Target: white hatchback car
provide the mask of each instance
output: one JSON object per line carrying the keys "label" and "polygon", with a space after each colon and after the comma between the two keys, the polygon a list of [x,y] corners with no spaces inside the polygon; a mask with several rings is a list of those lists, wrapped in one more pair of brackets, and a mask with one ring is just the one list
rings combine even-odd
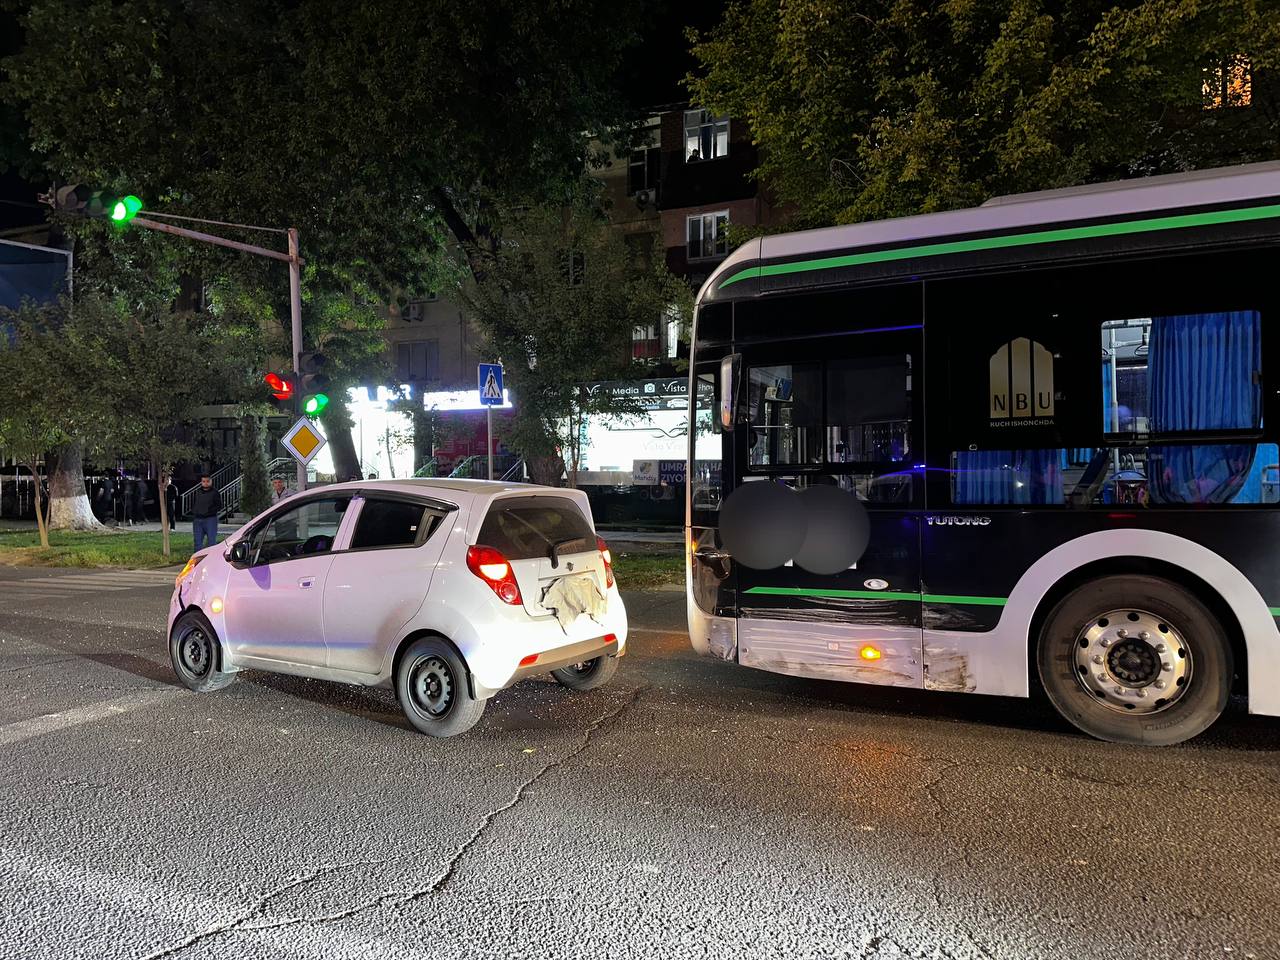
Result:
{"label": "white hatchback car", "polygon": [[613,577],[609,548],[596,535],[586,494],[576,490],[472,480],[412,479],[345,483],[323,487],[281,501],[225,541],[193,555],[177,579],[169,614],[169,649],[177,677],[193,691],[210,691],[226,686],[240,669],[256,669],[361,685],[392,686],[408,719],[419,731],[442,737],[461,733],[479,721],[487,698],[527,676],[549,671],[566,688],[589,691],[612,678],[627,641],[627,615]]}

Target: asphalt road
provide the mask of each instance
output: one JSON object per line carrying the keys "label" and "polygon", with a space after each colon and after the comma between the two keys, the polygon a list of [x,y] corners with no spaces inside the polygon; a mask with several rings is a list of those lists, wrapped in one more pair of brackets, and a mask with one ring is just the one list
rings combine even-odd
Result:
{"label": "asphalt road", "polygon": [[195,695],[173,685],[162,633],[170,582],[161,575],[0,570],[0,958],[172,958],[750,957],[941,958],[1280,958],[1280,722],[1234,713],[1198,741],[1158,752],[1090,742],[1029,702],[879,690],[772,676],[693,656],[684,636],[681,593],[630,596],[635,636],[614,686],[582,695],[536,679],[499,695],[472,734],[441,742],[409,732],[389,694],[250,673],[219,694]]}

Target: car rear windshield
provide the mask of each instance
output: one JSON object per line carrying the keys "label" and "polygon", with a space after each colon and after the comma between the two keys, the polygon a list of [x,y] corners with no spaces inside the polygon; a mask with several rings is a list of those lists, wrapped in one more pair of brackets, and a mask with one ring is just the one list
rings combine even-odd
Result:
{"label": "car rear windshield", "polygon": [[543,497],[520,497],[497,500],[491,506],[479,533],[478,544],[496,548],[510,560],[523,560],[549,556],[552,547],[556,546],[559,553],[580,552],[594,548],[594,535],[588,521],[574,502],[566,498],[547,496]]}

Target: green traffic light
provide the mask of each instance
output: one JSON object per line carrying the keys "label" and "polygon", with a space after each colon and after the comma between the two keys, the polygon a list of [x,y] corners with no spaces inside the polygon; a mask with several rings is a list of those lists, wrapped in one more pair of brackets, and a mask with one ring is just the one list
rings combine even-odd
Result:
{"label": "green traffic light", "polygon": [[309,416],[316,416],[323,412],[329,402],[328,396],[322,393],[318,393],[305,398],[303,408],[305,414]]}
{"label": "green traffic light", "polygon": [[142,202],[136,195],[127,195],[115,203],[109,215],[110,219],[114,222],[120,224],[126,223],[133,219],[142,208]]}

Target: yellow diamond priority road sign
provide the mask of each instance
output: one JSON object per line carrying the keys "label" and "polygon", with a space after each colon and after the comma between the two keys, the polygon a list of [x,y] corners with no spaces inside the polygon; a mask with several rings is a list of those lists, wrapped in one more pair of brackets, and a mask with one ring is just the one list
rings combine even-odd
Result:
{"label": "yellow diamond priority road sign", "polygon": [[302,417],[287,431],[281,442],[298,461],[304,465],[308,464],[325,445],[328,442],[309,418]]}

